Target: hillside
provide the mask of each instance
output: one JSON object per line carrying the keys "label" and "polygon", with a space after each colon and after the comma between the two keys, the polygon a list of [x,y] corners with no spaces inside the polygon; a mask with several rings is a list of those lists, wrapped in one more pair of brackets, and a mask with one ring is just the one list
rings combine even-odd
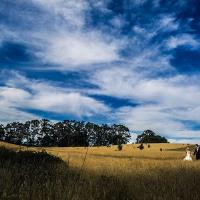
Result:
{"label": "hillside", "polygon": [[[86,168],[96,170],[104,168],[102,167],[108,168],[112,167],[116,168],[120,168],[120,162],[127,162],[127,165],[131,163],[133,159],[141,162],[144,161],[154,162],[155,160],[160,161],[164,160],[167,161],[173,160],[174,161],[178,160],[182,160],[185,155],[185,149],[187,146],[187,144],[179,144],[167,143],[151,144],[149,149],[147,145],[144,145],[144,150],[137,149],[138,144],[132,144],[124,145],[122,151],[118,151],[116,145],[109,147],[88,147],[88,151],[86,147],[29,147],[16,145],[4,142],[0,142],[0,146],[3,146],[17,150],[41,151],[44,150],[53,155],[58,156],[68,163],[72,167],[78,168],[81,166],[86,153],[87,151],[87,157],[86,162],[84,167]],[[162,153],[160,150],[162,147]]]}
{"label": "hillside", "polygon": [[[200,166],[198,161],[190,162],[185,162],[182,160],[185,155],[184,150],[187,144],[152,144],[149,149],[146,144],[144,150],[137,149],[137,145],[124,145],[122,151],[117,151],[117,146],[105,147],[92,147],[88,148],[80,147],[51,147],[47,148],[37,147],[26,147],[0,142],[0,199],[18,199],[23,200],[36,199],[40,200],[45,199],[57,199],[62,200],[67,199],[78,200],[99,199],[104,200],[111,199],[116,200],[120,199],[129,200],[150,200],[165,199],[178,200],[176,199],[186,200],[190,199],[194,200],[198,200],[200,195],[199,187],[200,181]],[[18,153],[11,153],[12,156],[8,156],[7,150],[2,150],[2,145],[8,149],[13,150]],[[34,158],[31,162],[30,158]],[[55,159],[59,157],[62,159]]]}

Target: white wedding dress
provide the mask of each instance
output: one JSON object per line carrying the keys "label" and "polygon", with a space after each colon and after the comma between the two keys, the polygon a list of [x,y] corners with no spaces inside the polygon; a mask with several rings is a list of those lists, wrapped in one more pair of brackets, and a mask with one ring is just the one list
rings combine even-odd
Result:
{"label": "white wedding dress", "polygon": [[182,160],[188,161],[192,161],[191,152],[190,151],[186,151],[186,157]]}

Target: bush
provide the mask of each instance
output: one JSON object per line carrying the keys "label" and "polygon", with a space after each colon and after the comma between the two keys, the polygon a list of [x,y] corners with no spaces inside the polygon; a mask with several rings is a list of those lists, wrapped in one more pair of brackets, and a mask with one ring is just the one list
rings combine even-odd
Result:
{"label": "bush", "polygon": [[144,146],[142,142],[137,148],[140,148],[138,149],[143,150],[144,148]]}
{"label": "bush", "polygon": [[123,147],[122,144],[119,144],[118,146],[118,150],[121,151]]}

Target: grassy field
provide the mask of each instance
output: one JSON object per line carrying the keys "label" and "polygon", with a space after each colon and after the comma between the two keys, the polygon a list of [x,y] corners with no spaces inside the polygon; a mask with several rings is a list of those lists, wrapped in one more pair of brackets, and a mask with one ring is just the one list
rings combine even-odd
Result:
{"label": "grassy field", "polygon": [[[34,171],[34,179],[28,179],[30,166],[27,167],[26,173],[21,170],[20,166],[10,160],[7,161],[6,167],[1,163],[0,179],[2,188],[0,199],[11,199],[8,194],[11,187],[18,187],[18,191],[24,191],[23,188],[30,188],[19,197],[20,193],[12,199],[90,199],[134,199],[171,199],[189,200],[192,199],[200,199],[200,193],[199,189],[200,181],[200,161],[187,162],[183,160],[185,153],[186,144],[151,144],[149,149],[146,144],[144,150],[137,149],[137,145],[124,145],[122,151],[118,151],[116,146],[108,147],[99,147],[83,148],[79,147],[69,148],[54,147],[50,148],[43,148],[21,147],[14,145],[0,142],[0,146],[4,146],[15,151],[25,151],[44,152],[44,150],[55,158],[59,157],[62,162],[57,165],[53,164],[53,168],[51,162],[42,162],[47,164],[48,168],[47,172],[44,176],[42,170],[44,164],[41,164],[40,172]],[[26,183],[18,185],[16,180],[20,179],[17,175],[21,173],[21,178],[27,177]],[[34,160],[33,167],[35,162],[40,166],[40,162]],[[10,176],[14,172],[11,170],[18,171],[14,175]],[[21,164],[26,166],[26,162]],[[42,179],[43,175],[46,179]],[[41,191],[41,187],[44,189]]]}

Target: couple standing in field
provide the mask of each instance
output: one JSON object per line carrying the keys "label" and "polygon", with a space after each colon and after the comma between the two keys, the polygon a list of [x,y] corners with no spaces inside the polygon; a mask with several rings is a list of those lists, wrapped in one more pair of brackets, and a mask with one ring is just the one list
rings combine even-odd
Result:
{"label": "couple standing in field", "polygon": [[[184,159],[186,161],[192,161],[192,160],[191,152],[188,146],[186,149],[186,155]],[[196,155],[196,160],[200,160],[200,147],[197,143],[195,149],[194,153],[195,157]]]}

